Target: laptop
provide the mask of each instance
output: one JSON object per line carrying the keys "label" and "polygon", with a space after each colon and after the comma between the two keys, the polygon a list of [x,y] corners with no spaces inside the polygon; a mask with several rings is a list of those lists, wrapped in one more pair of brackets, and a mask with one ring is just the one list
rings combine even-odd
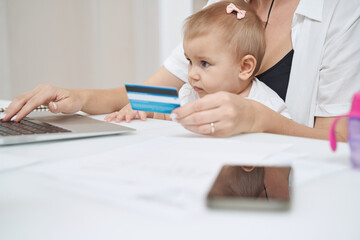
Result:
{"label": "laptop", "polygon": [[73,114],[69,115],[65,114],[54,114],[48,111],[41,112],[33,112],[31,113],[19,123],[13,122],[4,122],[0,120],[0,146],[16,144],[31,143],[36,142],[57,140],[82,138],[99,136],[120,134],[135,131],[135,129],[111,123],[90,118],[90,117],[78,114]]}

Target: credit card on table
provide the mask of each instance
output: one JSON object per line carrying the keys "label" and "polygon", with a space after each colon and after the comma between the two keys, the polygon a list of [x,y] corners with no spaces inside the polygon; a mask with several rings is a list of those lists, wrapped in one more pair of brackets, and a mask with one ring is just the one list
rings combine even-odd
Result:
{"label": "credit card on table", "polygon": [[141,85],[125,84],[125,86],[130,103],[133,110],[137,110],[149,112],[153,112],[171,114],[172,110],[180,106],[180,101],[178,97],[178,93],[176,88],[160,87]]}

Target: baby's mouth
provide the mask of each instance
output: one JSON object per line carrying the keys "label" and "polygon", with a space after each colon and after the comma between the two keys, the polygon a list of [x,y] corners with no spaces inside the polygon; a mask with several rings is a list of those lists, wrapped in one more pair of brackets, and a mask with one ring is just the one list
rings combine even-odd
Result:
{"label": "baby's mouth", "polygon": [[199,92],[203,92],[204,90],[202,88],[196,87],[195,86],[193,87],[195,91],[199,93]]}

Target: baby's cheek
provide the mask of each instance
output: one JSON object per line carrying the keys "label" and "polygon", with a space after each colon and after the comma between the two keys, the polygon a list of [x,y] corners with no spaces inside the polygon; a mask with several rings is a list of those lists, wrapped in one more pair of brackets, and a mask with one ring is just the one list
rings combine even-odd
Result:
{"label": "baby's cheek", "polygon": [[206,87],[205,85],[206,90],[205,90],[207,94],[210,94],[215,93],[222,90],[222,85],[217,82],[218,81],[214,81],[210,83],[207,83]]}

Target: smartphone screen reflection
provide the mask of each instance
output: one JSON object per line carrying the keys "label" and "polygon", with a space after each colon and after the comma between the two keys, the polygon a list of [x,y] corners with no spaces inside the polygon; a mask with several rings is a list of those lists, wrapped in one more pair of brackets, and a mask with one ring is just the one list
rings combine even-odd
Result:
{"label": "smartphone screen reflection", "polygon": [[276,208],[285,209],[289,207],[290,199],[290,179],[291,167],[256,166],[248,166],[224,165],[220,171],[207,196],[207,205],[210,207],[220,207],[224,208],[228,207],[233,208],[246,207],[248,208],[253,207],[261,209],[264,208]]}

